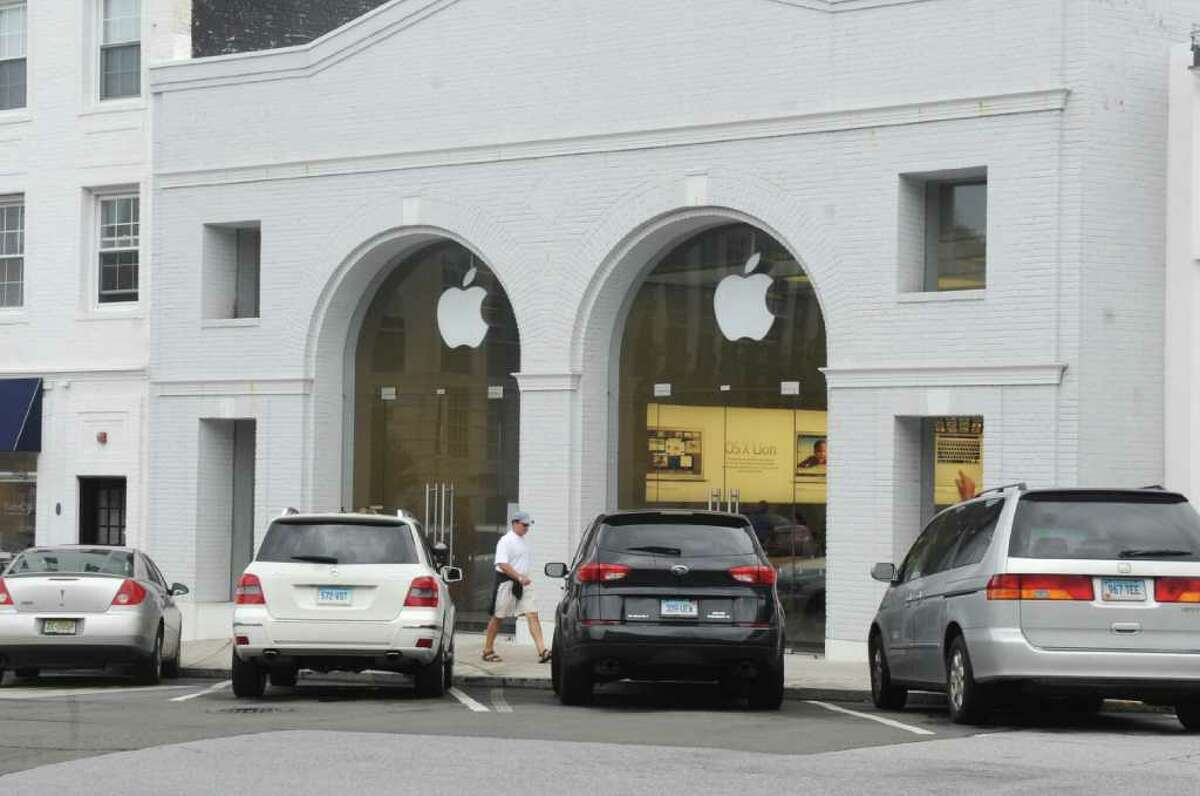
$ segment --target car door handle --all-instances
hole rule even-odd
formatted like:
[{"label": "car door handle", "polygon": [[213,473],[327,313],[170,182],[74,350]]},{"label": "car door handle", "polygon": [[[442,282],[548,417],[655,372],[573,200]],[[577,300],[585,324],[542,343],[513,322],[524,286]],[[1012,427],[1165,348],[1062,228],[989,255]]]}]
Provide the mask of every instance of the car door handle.
[{"label": "car door handle", "polygon": [[906,603],[916,602],[921,600],[923,597],[923,592],[915,592],[909,594],[906,598]]}]

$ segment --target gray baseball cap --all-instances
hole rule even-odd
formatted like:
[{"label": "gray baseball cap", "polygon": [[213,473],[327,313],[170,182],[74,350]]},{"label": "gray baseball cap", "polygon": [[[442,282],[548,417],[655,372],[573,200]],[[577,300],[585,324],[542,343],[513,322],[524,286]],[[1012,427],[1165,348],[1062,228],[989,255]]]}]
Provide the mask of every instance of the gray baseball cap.
[{"label": "gray baseball cap", "polygon": [[524,511],[517,511],[511,516],[510,522],[521,522],[528,525],[535,524],[528,513]]}]

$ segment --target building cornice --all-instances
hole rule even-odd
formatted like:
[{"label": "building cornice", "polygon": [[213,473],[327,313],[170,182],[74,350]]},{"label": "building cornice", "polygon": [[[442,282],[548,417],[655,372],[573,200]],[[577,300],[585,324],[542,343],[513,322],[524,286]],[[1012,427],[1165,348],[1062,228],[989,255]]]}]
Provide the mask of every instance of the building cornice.
[{"label": "building cornice", "polygon": [[1067,365],[1063,363],[1034,363],[1030,364],[967,365],[948,364],[942,365],[875,365],[822,368],[829,389],[898,388],[1001,386],[1056,386],[1061,384]]},{"label": "building cornice", "polygon": [[168,380],[155,380],[151,382],[153,394],[157,397],[172,397],[195,398],[222,396],[252,396],[309,395],[312,390],[312,378],[282,378],[246,379]]},{"label": "building cornice", "polygon": [[517,380],[522,393],[535,392],[573,392],[577,390],[580,382],[580,374],[573,372],[519,372],[512,374]]},{"label": "building cornice", "polygon": [[889,105],[856,107],[808,113],[692,124],[688,125],[533,140],[491,143],[460,147],[271,163],[263,163],[161,172],[156,175],[156,182],[162,190],[226,184],[285,180],[412,169],[502,162],[794,136],[853,130],[994,117],[1006,115],[1063,111],[1070,92],[1064,88],[1050,88],[989,95],[925,100]]}]

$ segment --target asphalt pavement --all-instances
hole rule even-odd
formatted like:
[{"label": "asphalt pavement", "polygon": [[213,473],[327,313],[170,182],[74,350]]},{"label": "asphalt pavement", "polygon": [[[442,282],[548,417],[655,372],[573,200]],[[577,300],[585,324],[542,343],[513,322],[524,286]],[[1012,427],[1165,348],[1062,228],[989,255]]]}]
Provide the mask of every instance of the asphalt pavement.
[{"label": "asphalt pavement", "polygon": [[779,712],[752,712],[708,686],[613,684],[599,688],[594,706],[564,709],[549,690],[461,686],[442,699],[418,699],[402,679],[364,676],[355,681],[308,679],[295,689],[271,689],[259,700],[235,700],[226,681],[182,680],[147,689],[119,679],[54,674],[32,682],[8,680],[0,692],[0,794],[206,794],[238,791],[267,794],[424,792],[431,793],[557,793],[602,789],[623,793],[724,793],[761,787],[834,793],[1088,793],[1142,790],[1152,781],[1156,793],[1200,793],[1200,744],[1167,713],[1110,709],[1095,717],[1031,711],[1000,715],[986,727],[972,728],[950,724],[936,699],[902,712],[881,712],[862,701],[788,700]]}]

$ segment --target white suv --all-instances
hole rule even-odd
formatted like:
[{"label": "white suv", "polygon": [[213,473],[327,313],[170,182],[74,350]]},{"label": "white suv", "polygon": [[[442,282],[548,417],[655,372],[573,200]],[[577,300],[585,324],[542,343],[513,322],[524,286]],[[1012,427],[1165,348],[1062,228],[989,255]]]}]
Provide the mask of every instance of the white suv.
[{"label": "white suv", "polygon": [[383,670],[412,674],[420,694],[440,697],[450,685],[454,654],[455,609],[446,584],[462,580],[461,570],[447,565],[444,545],[430,546],[412,517],[357,514],[291,514],[274,519],[255,558],[239,580],[234,597],[232,687],[238,697],[261,697],[269,674],[272,686],[294,687],[299,669],[352,671]]}]

